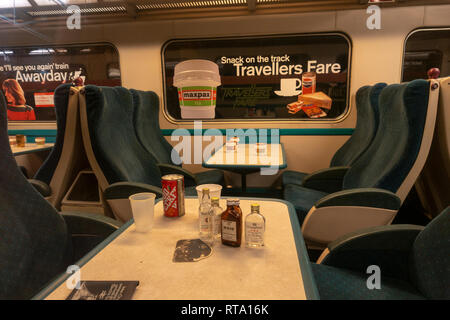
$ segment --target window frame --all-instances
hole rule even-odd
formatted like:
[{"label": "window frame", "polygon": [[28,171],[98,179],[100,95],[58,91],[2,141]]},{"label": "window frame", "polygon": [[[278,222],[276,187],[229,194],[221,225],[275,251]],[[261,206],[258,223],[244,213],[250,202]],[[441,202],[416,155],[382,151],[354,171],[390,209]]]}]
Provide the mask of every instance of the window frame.
[{"label": "window frame", "polygon": [[[162,86],[163,90],[162,109],[163,116],[169,123],[176,124],[192,124],[196,121],[200,120],[204,123],[211,124],[247,124],[251,123],[266,124],[315,124],[335,124],[343,121],[349,116],[351,99],[350,91],[351,87],[351,70],[353,44],[351,38],[347,33],[340,31],[332,31],[330,32],[320,32],[304,33],[284,34],[254,35],[222,37],[178,38],[167,40],[161,47]],[[196,41],[246,39],[257,39],[262,38],[266,39],[270,38],[320,36],[330,36],[328,35],[340,36],[346,40],[349,48],[348,55],[348,70],[347,77],[346,100],[346,106],[344,112],[336,118],[330,119],[317,118],[317,119],[286,118],[258,119],[241,119],[237,118],[217,119],[176,119],[167,111],[167,97],[166,84],[165,63],[164,54],[168,45],[174,42],[185,41]]]},{"label": "window frame", "polygon": [[402,56],[401,69],[400,82],[404,81],[404,69],[406,53],[406,48],[407,42],[410,37],[416,33],[420,32],[435,31],[450,31],[450,26],[443,26],[441,27],[422,27],[416,28],[409,32],[406,36],[403,43],[403,49]]},{"label": "window frame", "polygon": [[[113,48],[117,54],[119,67],[119,70],[121,70],[120,53],[117,47],[114,43],[110,42],[84,42],[82,43],[59,44],[37,45],[30,45],[8,46],[0,46],[1,50],[15,49],[40,48],[73,47],[92,46],[96,45],[101,46],[109,46]],[[36,126],[40,126],[44,129],[51,129],[56,128],[56,120],[8,120],[8,127],[19,127],[25,129],[42,129],[40,128],[35,128]],[[108,74],[105,74],[105,79],[107,79]],[[121,72],[121,84],[122,82],[122,70]]]}]

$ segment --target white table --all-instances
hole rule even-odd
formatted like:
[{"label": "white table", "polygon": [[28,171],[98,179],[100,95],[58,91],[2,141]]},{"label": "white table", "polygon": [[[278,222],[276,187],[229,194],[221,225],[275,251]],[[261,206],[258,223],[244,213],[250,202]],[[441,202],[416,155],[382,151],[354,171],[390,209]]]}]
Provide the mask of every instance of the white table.
[{"label": "white table", "polygon": [[[212,256],[196,262],[172,263],[173,254],[178,240],[198,238],[198,198],[186,198],[186,215],[180,218],[167,218],[163,216],[162,200],[155,207],[155,219],[153,229],[148,233],[137,233],[132,220],[117,231],[78,263],[81,268],[81,280],[105,281],[110,280],[136,280],[140,282],[132,299],[208,300],[213,299],[231,299],[235,300],[246,299],[256,300],[273,299],[317,299],[318,295],[314,282],[308,257],[294,209],[290,203],[275,199],[259,199],[241,198],[241,207],[245,217],[250,211],[250,204],[256,202],[260,204],[262,213],[266,218],[266,246],[262,249],[252,249],[244,247],[245,239],[243,235],[243,245],[239,248],[228,247],[218,243],[214,245]],[[34,298],[66,299],[72,290],[67,288],[65,282],[69,275],[63,275]],[[221,199],[221,206],[225,208],[225,200]]]},{"label": "white table", "polygon": [[246,191],[246,174],[259,171],[263,174],[270,175],[276,174],[279,170],[287,167],[285,156],[284,148],[282,144],[267,144],[267,152],[263,153],[256,153],[256,144],[250,144],[238,143],[235,151],[230,151],[226,150],[226,145],[224,145],[213,154],[207,160],[203,162],[203,167],[221,169],[236,172],[241,174],[241,179],[242,191]]},{"label": "white table", "polygon": [[46,143],[43,145],[39,145],[35,143],[27,143],[26,142],[25,147],[19,147],[15,145],[11,146],[11,149],[14,156],[16,156],[26,154],[43,151],[52,149],[54,145],[54,143]]}]

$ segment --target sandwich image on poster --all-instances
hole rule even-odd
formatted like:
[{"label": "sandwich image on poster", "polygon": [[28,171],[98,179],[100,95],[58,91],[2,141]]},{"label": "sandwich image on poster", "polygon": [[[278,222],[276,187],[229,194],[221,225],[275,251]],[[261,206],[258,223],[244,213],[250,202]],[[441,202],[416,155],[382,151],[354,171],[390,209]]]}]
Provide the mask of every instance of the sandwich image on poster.
[{"label": "sandwich image on poster", "polygon": [[179,240],[176,245],[176,247],[173,258],[173,262],[195,262],[201,260],[210,256],[212,252],[211,247],[206,244],[206,243],[199,239],[190,239],[186,240]]},{"label": "sandwich image on poster", "polygon": [[330,110],[332,105],[332,100],[329,96],[324,93],[320,91],[316,92],[316,76],[314,72],[309,72],[302,75],[302,94],[298,95],[297,101],[292,102],[287,105],[288,112],[291,114],[295,114],[301,110],[305,113],[307,117],[312,119],[317,118],[326,117],[327,113],[323,110]]},{"label": "sandwich image on poster", "polygon": [[179,105],[181,110],[181,117],[184,119],[214,119],[217,95],[217,87],[221,85],[221,82],[218,65],[214,62],[208,60],[196,59],[182,61],[176,65],[175,64],[173,85],[178,88]]},{"label": "sandwich image on poster", "polygon": [[71,293],[66,300],[130,300],[135,292],[136,288],[139,284],[139,281],[80,281],[80,289],[74,289]]}]

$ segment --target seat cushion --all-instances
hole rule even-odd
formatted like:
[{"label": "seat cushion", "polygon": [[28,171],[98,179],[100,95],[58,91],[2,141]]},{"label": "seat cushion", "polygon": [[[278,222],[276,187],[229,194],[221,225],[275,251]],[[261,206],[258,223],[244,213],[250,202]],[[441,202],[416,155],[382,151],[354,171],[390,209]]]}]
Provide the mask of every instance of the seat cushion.
[{"label": "seat cushion", "polygon": [[218,184],[223,186],[224,184],[224,175],[223,171],[219,170],[209,170],[204,172],[196,173],[195,175],[198,184]]},{"label": "seat cushion", "polygon": [[321,300],[410,300],[425,299],[413,286],[405,281],[384,277],[381,269],[381,277],[380,281],[381,289],[368,289],[367,285],[367,281],[370,274],[362,273],[345,269],[341,269],[325,265],[317,264],[311,264],[313,273],[319,294]]},{"label": "seat cushion", "polygon": [[284,199],[292,203],[296,210],[299,220],[300,224],[302,224],[309,210],[313,207],[316,202],[328,194],[328,193],[307,188],[292,184],[287,184],[284,189]]},{"label": "seat cushion", "polygon": [[305,173],[291,170],[287,170],[282,173],[282,182],[283,186],[290,184],[301,185],[303,181],[304,177],[305,177],[309,174]]}]

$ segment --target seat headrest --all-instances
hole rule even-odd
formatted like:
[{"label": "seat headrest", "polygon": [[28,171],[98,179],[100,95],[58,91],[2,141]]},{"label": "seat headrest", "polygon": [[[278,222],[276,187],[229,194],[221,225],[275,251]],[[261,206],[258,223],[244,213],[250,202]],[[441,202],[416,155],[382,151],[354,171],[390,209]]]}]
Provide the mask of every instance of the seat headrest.
[{"label": "seat headrest", "polygon": [[132,94],[135,108],[134,123],[136,134],[143,147],[155,157],[159,163],[170,164],[178,164],[182,162],[177,152],[172,153],[173,148],[164,137],[161,131],[159,123],[159,99],[155,92],[149,91],[142,91],[131,89],[129,90]]},{"label": "seat headrest", "polygon": [[122,87],[101,87],[90,85],[84,87],[84,92],[86,99],[86,109],[90,142],[97,161],[102,170],[104,175],[110,184],[117,182],[130,181],[144,183],[160,187],[161,184],[160,171],[156,165],[157,161],[153,156],[142,147],[135,133],[133,119],[135,108],[130,90]]},{"label": "seat headrest", "polygon": [[376,134],[379,121],[379,111],[378,100],[380,92],[387,85],[384,83],[378,83],[373,86],[366,86],[362,87],[357,91],[356,96],[357,122],[353,134],[340,149],[336,152],[331,161],[330,167],[337,166],[350,166],[365,152],[372,142]]},{"label": "seat headrest", "polygon": [[351,167],[344,178],[343,189],[358,188],[381,188],[395,193],[401,185],[414,164],[420,149],[427,116],[428,102],[430,87],[429,81],[424,80],[416,80],[406,83],[389,85],[382,89],[379,99],[380,121],[376,135],[371,145],[366,151]]}]

